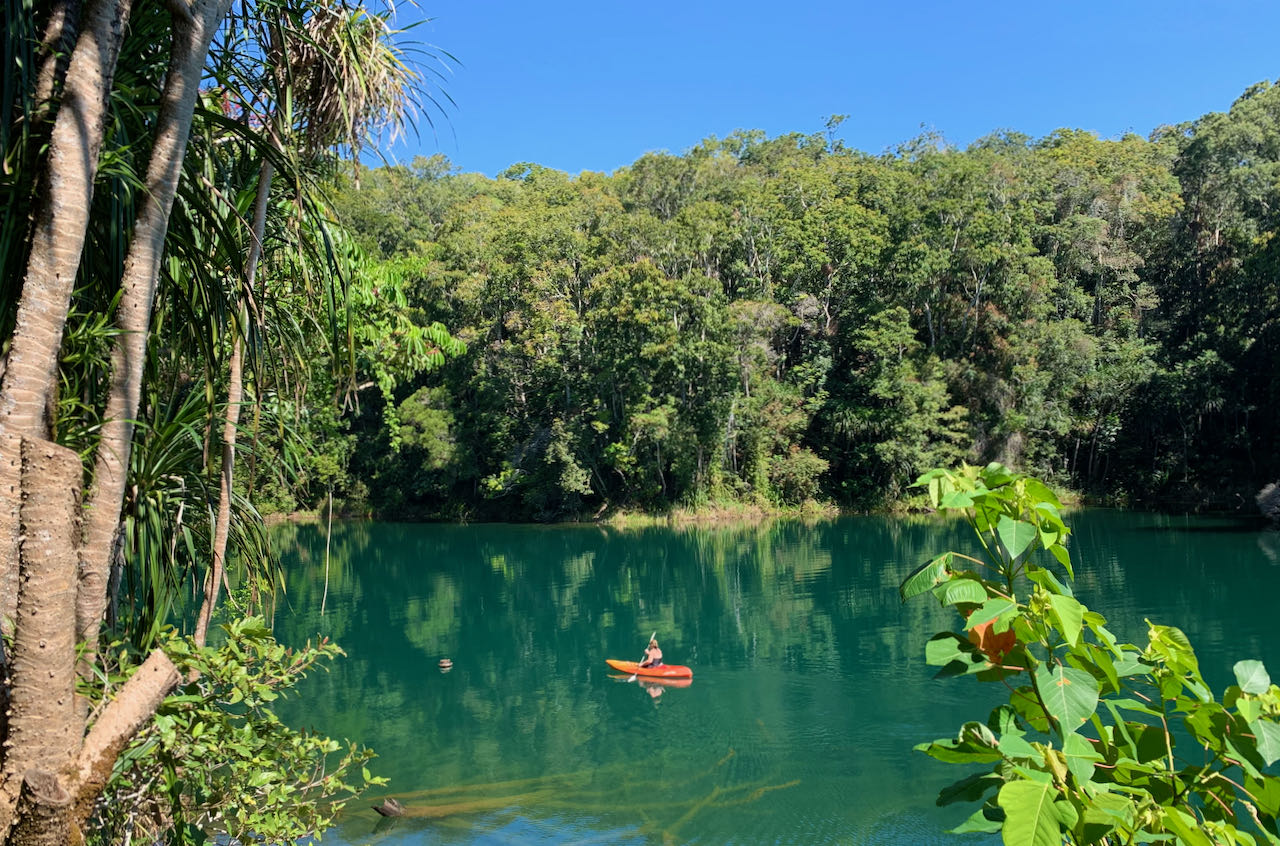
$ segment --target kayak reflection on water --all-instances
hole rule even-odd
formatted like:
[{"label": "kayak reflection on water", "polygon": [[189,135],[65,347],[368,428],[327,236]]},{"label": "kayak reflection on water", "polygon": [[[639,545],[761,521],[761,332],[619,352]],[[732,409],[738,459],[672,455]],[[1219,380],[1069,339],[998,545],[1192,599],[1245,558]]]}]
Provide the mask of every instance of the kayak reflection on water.
[{"label": "kayak reflection on water", "polygon": [[635,680],[653,699],[661,696],[665,688],[686,688],[692,685],[692,678],[685,677],[681,678],[640,677],[609,674],[609,678],[619,682],[628,682]]}]

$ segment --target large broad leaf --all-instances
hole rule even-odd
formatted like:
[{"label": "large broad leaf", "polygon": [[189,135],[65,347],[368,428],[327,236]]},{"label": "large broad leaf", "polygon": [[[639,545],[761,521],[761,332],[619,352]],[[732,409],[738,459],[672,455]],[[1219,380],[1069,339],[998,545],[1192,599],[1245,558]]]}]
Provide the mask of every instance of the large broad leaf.
[{"label": "large broad leaf", "polygon": [[919,744],[913,748],[945,763],[991,763],[1001,760],[1001,755],[997,750],[982,743],[976,743],[968,739],[960,740],[943,738],[929,743]]},{"label": "large broad leaf", "polygon": [[1016,603],[1004,597],[995,597],[985,601],[978,609],[974,610],[966,620],[965,629],[969,630],[984,623],[995,621],[994,630],[998,632],[1007,630],[1009,621],[1016,615],[1017,609]]},{"label": "large broad leaf", "polygon": [[949,566],[953,556],[949,551],[935,558],[918,568],[906,577],[900,587],[900,595],[903,602],[913,597],[932,589],[948,578],[949,574]]},{"label": "large broad leaf", "polygon": [[1086,609],[1081,603],[1069,596],[1050,594],[1049,599],[1056,625],[1069,645],[1073,648],[1078,645],[1083,625],[1083,618]]},{"label": "large broad leaf", "polygon": [[987,597],[986,590],[980,582],[974,579],[966,578],[952,578],[938,585],[932,591],[943,606],[965,603],[980,604],[986,601]]},{"label": "large broad leaf", "polygon": [[1271,681],[1263,663],[1257,660],[1243,660],[1236,663],[1233,668],[1241,691],[1252,694],[1263,694],[1269,690]]},{"label": "large broad leaf", "polygon": [[1114,666],[1118,676],[1123,678],[1148,673],[1151,669],[1150,665],[1143,661],[1141,654],[1128,650],[1124,650],[1120,658],[1114,661]]},{"label": "large broad leaf", "polygon": [[1098,753],[1091,742],[1080,734],[1070,734],[1065,739],[1063,746],[1063,752],[1068,768],[1075,777],[1077,784],[1084,785],[1092,780],[1095,768],[1095,762],[1103,760],[1103,756]]},{"label": "large broad leaf", "polygon": [[1254,797],[1258,808],[1266,815],[1272,817],[1280,816],[1280,778],[1271,776],[1261,779],[1246,777],[1244,785],[1250,796]]},{"label": "large broad leaf", "polygon": [[1000,737],[998,746],[1003,756],[1013,762],[1029,764],[1033,761],[1043,762],[1044,751],[1042,746],[1030,744],[1021,734],[1011,734]]},{"label": "large broad leaf", "polygon": [[945,677],[975,673],[988,669],[990,664],[985,655],[979,652],[971,642],[951,632],[935,634],[925,645],[926,664],[942,667],[937,676]]},{"label": "large broad leaf", "polygon": [[[1085,842],[1096,843],[1103,837],[1120,825],[1132,827],[1137,812],[1133,800],[1116,793],[1098,792],[1091,800],[1083,815]],[[1139,839],[1134,842],[1144,842]]]},{"label": "large broad leaf", "polygon": [[1055,801],[1057,793],[1052,784],[1030,781],[1014,781],[1005,784],[998,795],[998,803],[1007,815],[1001,830],[1003,842],[1008,846],[1062,846],[1061,827],[1065,814]]},{"label": "large broad leaf", "polygon": [[985,806],[977,811],[957,827],[947,832],[952,834],[971,833],[993,833],[1000,830],[1004,817],[999,808],[989,808]]},{"label": "large broad leaf", "polygon": [[980,475],[980,481],[988,488],[995,488],[1013,481],[1018,478],[1003,465],[998,462],[991,462],[983,468]]},{"label": "large broad leaf", "polygon": [[944,509],[962,509],[972,507],[974,500],[972,491],[955,490],[942,497],[938,505]]},{"label": "large broad leaf", "polygon": [[1063,735],[1077,731],[1094,713],[1098,705],[1099,689],[1097,680],[1091,674],[1075,668],[1056,666],[1050,669],[1042,665],[1035,669],[1036,685],[1048,713],[1059,725]]},{"label": "large broad leaf", "polygon": [[1038,529],[1034,524],[1011,518],[1007,515],[1001,514],[997,526],[997,533],[1001,542],[1012,559],[1016,560],[1023,556],[1038,537]]},{"label": "large broad leaf", "polygon": [[1032,687],[1028,686],[1016,688],[1010,696],[1010,703],[1020,717],[1035,730],[1046,734],[1050,730],[1049,720]]},{"label": "large broad leaf", "polygon": [[1041,500],[1036,507],[1039,508],[1046,505],[1051,505],[1055,510],[1061,507],[1061,502],[1051,489],[1038,479],[1027,477],[1024,483],[1026,493],[1036,499]]},{"label": "large broad leaf", "polygon": [[1196,818],[1175,808],[1164,808],[1163,822],[1166,828],[1177,835],[1185,846],[1215,846],[1214,842],[1200,827]]},{"label": "large broad leaf", "polygon": [[1258,752],[1268,767],[1280,758],[1280,725],[1267,719],[1260,718],[1254,720],[1249,724],[1256,737],[1256,743]]}]

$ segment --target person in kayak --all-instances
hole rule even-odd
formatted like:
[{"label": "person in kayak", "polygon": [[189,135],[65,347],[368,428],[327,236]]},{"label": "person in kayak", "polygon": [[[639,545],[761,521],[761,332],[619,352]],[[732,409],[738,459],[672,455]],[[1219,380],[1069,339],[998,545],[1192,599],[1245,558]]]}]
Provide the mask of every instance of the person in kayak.
[{"label": "person in kayak", "polygon": [[645,652],[645,658],[640,664],[641,667],[657,667],[663,664],[663,657],[656,638],[652,638]]}]

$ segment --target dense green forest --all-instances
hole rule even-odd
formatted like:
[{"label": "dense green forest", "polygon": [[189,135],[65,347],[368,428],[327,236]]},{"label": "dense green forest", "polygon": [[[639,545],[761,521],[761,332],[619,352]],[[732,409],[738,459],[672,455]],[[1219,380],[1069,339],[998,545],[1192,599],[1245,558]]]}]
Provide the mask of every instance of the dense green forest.
[{"label": "dense green forest", "polygon": [[[571,175],[524,162],[492,178],[455,171],[441,155],[398,166],[343,171],[332,193],[337,216],[386,276],[368,295],[371,309],[391,299],[420,325],[438,321],[467,347],[443,368],[406,378],[387,365],[396,354],[396,332],[363,339],[384,375],[342,393],[350,414],[311,428],[329,460],[325,481],[349,507],[393,515],[559,520],[628,506],[648,509],[729,501],[790,505],[813,498],[859,509],[898,501],[921,468],[996,459],[1102,500],[1176,508],[1250,508],[1258,488],[1280,475],[1277,444],[1280,289],[1276,282],[1280,173],[1280,88],[1263,82],[1245,92],[1228,111],[1140,136],[1104,140],[1087,131],[1059,130],[1039,140],[1004,131],[960,149],[928,134],[878,156],[847,148],[838,138],[839,117],[823,133],[769,138],[757,131],[709,139],[680,155],[653,152],[612,174]],[[277,508],[313,507],[325,490],[304,472],[301,487],[274,487]]]}]

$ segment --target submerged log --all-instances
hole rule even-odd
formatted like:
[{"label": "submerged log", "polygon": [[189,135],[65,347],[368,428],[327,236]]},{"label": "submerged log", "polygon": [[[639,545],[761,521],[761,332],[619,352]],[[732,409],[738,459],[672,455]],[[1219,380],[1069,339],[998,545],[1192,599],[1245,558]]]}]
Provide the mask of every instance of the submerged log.
[{"label": "submerged log", "polygon": [[403,816],[404,812],[403,806],[395,799],[390,797],[385,799],[381,805],[372,806],[375,811],[382,816],[387,817],[396,817]]}]

